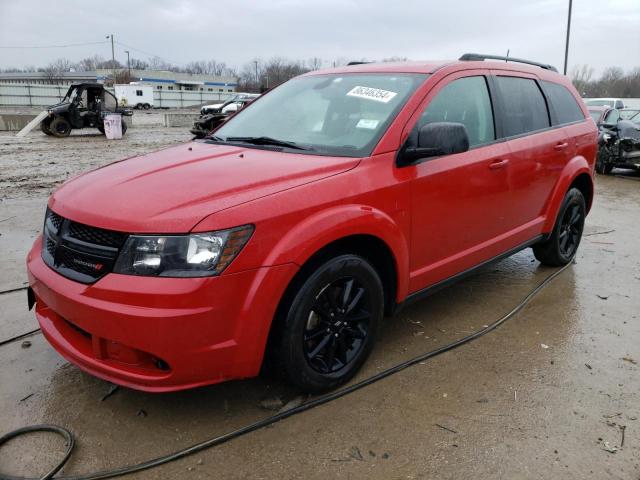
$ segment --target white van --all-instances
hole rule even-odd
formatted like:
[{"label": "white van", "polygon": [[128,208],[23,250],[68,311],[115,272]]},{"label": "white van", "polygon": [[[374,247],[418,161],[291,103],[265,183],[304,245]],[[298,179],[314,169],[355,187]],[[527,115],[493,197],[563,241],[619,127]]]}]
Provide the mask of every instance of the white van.
[{"label": "white van", "polygon": [[115,95],[118,101],[118,104],[124,107],[132,107],[138,109],[148,109],[152,108],[154,104],[153,93],[153,87],[150,85],[143,85],[132,83],[128,84],[115,85]]}]

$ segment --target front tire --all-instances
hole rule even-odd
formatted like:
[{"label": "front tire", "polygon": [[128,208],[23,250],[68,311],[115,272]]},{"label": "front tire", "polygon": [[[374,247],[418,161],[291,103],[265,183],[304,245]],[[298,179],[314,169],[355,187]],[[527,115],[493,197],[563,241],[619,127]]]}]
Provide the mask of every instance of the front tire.
[{"label": "front tire", "polygon": [[53,135],[49,128],[50,127],[51,119],[47,118],[40,123],[40,130],[48,136],[49,136]]},{"label": "front tire", "polygon": [[603,175],[607,175],[611,173],[614,167],[612,162],[609,162],[609,160],[612,155],[607,151],[605,151],[601,148],[597,156],[595,168],[596,172]]},{"label": "front tire", "polygon": [[56,117],[50,122],[49,129],[52,135],[61,138],[68,137],[71,132],[71,126],[69,122],[65,118],[61,117]]},{"label": "front tire", "polygon": [[550,266],[562,266],[572,261],[577,251],[582,236],[586,214],[586,203],[583,194],[576,188],[572,188],[566,194],[562,204],[551,235],[547,240],[534,246],[533,251],[535,256],[542,264]]},{"label": "front tire", "polygon": [[349,381],[358,371],[373,348],[384,309],[384,291],[379,275],[371,264],[363,258],[355,255],[341,255],[323,263],[302,282],[284,312],[284,320],[277,334],[276,355],[289,381],[306,392],[317,393],[335,388]]}]

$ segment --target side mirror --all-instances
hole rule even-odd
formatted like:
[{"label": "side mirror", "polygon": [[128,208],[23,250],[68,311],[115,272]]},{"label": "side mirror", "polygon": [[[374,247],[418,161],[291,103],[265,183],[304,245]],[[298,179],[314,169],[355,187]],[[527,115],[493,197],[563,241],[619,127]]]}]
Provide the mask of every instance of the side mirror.
[{"label": "side mirror", "polygon": [[447,155],[465,152],[469,149],[469,140],[466,128],[462,123],[444,122],[436,122],[423,125],[418,132],[417,147],[408,147],[403,150],[401,154],[401,164],[406,165],[423,158],[436,156]]}]

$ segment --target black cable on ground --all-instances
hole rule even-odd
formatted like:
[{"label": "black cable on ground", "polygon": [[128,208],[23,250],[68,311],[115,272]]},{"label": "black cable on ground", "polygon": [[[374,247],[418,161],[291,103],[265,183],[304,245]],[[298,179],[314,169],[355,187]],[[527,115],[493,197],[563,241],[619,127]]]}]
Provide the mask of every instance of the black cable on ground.
[{"label": "black cable on ground", "polygon": [[29,287],[26,286],[25,287],[21,287],[7,290],[1,291],[0,290],[0,295],[9,294],[7,293],[12,293],[20,291],[25,290]]},{"label": "black cable on ground", "polygon": [[[299,406],[274,415],[245,426],[231,432],[214,437],[173,453],[133,465],[123,467],[111,470],[76,476],[56,477],[60,480],[94,480],[112,478],[156,467],[185,457],[206,449],[222,444],[295,415],[327,403],[347,395],[379,381],[414,365],[454,349],[472,341],[490,332],[514,316],[521,310],[547,285],[571,265],[571,262],[548,276],[509,312],[499,319],[486,327],[472,334],[466,336],[454,342],[418,356],[380,372],[370,377],[344,388],[315,398]],[[0,446],[10,439],[27,432],[32,428],[36,429],[39,427],[24,427],[26,428],[10,432],[0,439]],[[37,480],[13,476],[0,473],[0,480]],[[70,448],[64,458],[57,468],[62,467],[69,457]],[[71,436],[70,432],[60,427],[55,427],[67,433]],[[40,478],[46,480],[52,477],[45,476]]]},{"label": "black cable on ground", "polygon": [[69,458],[75,445],[75,441],[73,435],[67,429],[54,425],[44,424],[20,428],[10,432],[0,437],[0,446],[12,439],[12,438],[29,433],[38,432],[50,432],[58,434],[64,438],[67,449],[62,459],[50,471],[40,478],[40,480],[49,480],[65,465]]},{"label": "black cable on ground", "polygon": [[19,340],[28,336],[32,335],[41,331],[41,330],[42,329],[39,328],[32,330],[4,340],[0,341],[0,347],[4,346],[5,345]]}]

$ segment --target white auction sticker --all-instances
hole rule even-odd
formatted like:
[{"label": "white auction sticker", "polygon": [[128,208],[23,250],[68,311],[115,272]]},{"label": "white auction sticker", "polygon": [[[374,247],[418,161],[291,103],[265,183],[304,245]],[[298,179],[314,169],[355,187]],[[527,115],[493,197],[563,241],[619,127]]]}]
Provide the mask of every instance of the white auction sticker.
[{"label": "white auction sticker", "polygon": [[373,130],[374,129],[378,126],[379,122],[378,120],[372,119],[360,119],[356,125],[356,128],[365,129],[369,129]]},{"label": "white auction sticker", "polygon": [[349,96],[363,98],[384,103],[387,103],[394,98],[397,94],[397,92],[388,91],[380,89],[368,87],[360,86],[356,86],[345,95]]}]

